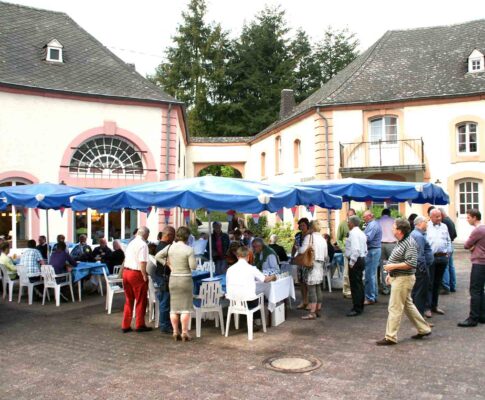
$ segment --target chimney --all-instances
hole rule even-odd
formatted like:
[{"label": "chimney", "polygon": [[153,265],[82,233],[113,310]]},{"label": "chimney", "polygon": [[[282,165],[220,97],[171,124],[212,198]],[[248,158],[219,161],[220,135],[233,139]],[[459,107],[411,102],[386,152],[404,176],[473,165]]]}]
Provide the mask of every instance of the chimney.
[{"label": "chimney", "polygon": [[289,115],[290,115],[295,105],[294,91],[291,89],[283,89],[281,92],[280,108],[280,112],[279,113],[280,119],[283,119]]}]

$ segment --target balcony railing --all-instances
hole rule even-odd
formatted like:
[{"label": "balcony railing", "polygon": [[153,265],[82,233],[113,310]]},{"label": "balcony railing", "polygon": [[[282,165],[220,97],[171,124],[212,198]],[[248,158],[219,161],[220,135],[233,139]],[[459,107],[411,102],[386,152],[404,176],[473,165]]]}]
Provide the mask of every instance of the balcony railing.
[{"label": "balcony railing", "polygon": [[422,139],[405,139],[401,140],[382,140],[367,142],[345,143],[340,143],[340,169],[354,169],[352,168],[364,169],[368,168],[375,169],[388,169],[394,166],[396,169],[417,168],[424,168],[424,144]]}]

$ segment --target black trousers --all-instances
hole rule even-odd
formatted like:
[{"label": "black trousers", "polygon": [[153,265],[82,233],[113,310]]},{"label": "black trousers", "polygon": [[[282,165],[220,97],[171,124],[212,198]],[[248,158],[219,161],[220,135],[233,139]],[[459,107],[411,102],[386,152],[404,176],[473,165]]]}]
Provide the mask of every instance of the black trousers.
[{"label": "black trousers", "polygon": [[431,310],[437,308],[438,304],[439,294],[441,288],[441,284],[444,272],[448,264],[448,257],[442,256],[436,257],[435,255],[434,261],[430,268],[430,282],[428,296],[428,301],[427,308]]},{"label": "black trousers", "polygon": [[[250,310],[257,307],[259,304],[259,300],[250,300],[252,301],[247,301],[248,307]],[[261,314],[260,310],[259,310],[255,312],[253,316],[253,324],[256,319],[261,319]]]},{"label": "black trousers", "polygon": [[349,278],[351,290],[352,299],[353,303],[353,310],[359,313],[363,312],[364,304],[364,296],[363,272],[365,269],[365,257],[359,257],[353,267],[349,267]]},{"label": "black trousers", "polygon": [[485,295],[484,291],[485,279],[485,265],[477,264],[472,264],[472,269],[470,279],[470,293],[471,297],[470,304],[470,310],[469,319],[475,322],[481,321],[485,321]]},{"label": "black trousers", "polygon": [[426,268],[425,270],[418,270],[415,275],[416,279],[414,286],[412,290],[412,296],[413,302],[422,316],[426,310],[426,306],[428,297],[429,285],[429,272]]}]

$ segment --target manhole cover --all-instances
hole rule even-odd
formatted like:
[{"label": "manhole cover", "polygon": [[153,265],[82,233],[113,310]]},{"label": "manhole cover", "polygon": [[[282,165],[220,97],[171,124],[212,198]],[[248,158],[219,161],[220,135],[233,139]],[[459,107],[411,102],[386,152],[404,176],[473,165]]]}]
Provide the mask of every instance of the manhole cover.
[{"label": "manhole cover", "polygon": [[320,360],[310,356],[280,356],[268,358],[262,362],[265,367],[274,371],[288,373],[302,373],[312,371],[319,368],[322,364]]}]

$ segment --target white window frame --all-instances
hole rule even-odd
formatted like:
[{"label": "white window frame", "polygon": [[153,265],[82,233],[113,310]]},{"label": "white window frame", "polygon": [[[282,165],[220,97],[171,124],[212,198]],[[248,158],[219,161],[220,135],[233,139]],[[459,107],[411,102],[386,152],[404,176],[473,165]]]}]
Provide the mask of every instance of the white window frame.
[{"label": "white window frame", "polygon": [[[370,118],[368,122],[369,124],[368,133],[369,131],[369,141],[372,146],[379,146],[379,140],[381,140],[385,145],[389,145],[393,146],[397,145],[399,138],[399,120],[397,116],[393,115],[381,115],[383,116],[378,116]],[[386,124],[386,119],[394,117],[396,121],[395,126],[396,131],[396,135],[394,140],[388,140],[386,137],[386,126],[393,126],[390,124]],[[380,139],[375,140],[372,137],[372,123],[378,120],[382,120],[381,134]]]},{"label": "white window frame", "polygon": [[[471,121],[465,121],[467,122],[462,122],[456,125],[456,147],[458,155],[474,155],[478,154],[479,150],[479,140],[478,123]],[[476,151],[470,151],[470,132],[469,126],[473,124],[475,127],[476,147]],[[465,145],[466,151],[460,151],[460,135],[463,134],[458,131],[461,126],[465,126]]]},{"label": "white window frame", "polygon": [[[470,55],[468,59],[468,72],[470,73],[474,73],[481,72],[485,71],[485,58],[482,52],[476,49],[470,54]],[[474,62],[475,63],[478,62],[478,68],[475,68]]]},{"label": "white window frame", "polygon": [[[47,45],[46,57],[46,61],[52,62],[55,63],[63,63],[63,47],[61,43],[55,39],[52,39]],[[59,58],[52,58],[51,55],[51,50],[54,50],[59,51]]]},{"label": "white window frame", "polygon": [[[482,181],[476,179],[470,178],[466,178],[460,180],[456,182],[456,191],[457,195],[456,202],[456,208],[457,216],[462,217],[466,216],[467,209],[474,208],[480,209],[482,202],[482,198],[481,194],[482,188]],[[473,185],[471,191],[466,190],[466,183],[477,184],[477,191],[473,191]],[[473,194],[478,193],[478,202],[473,201]],[[472,194],[472,200],[470,203],[466,198],[467,194]],[[461,192],[460,188],[461,184],[465,184],[465,191]],[[462,192],[465,196],[465,202],[461,202],[461,196]],[[464,213],[461,212],[461,205],[465,205]],[[476,207],[473,206],[476,204]]]}]

